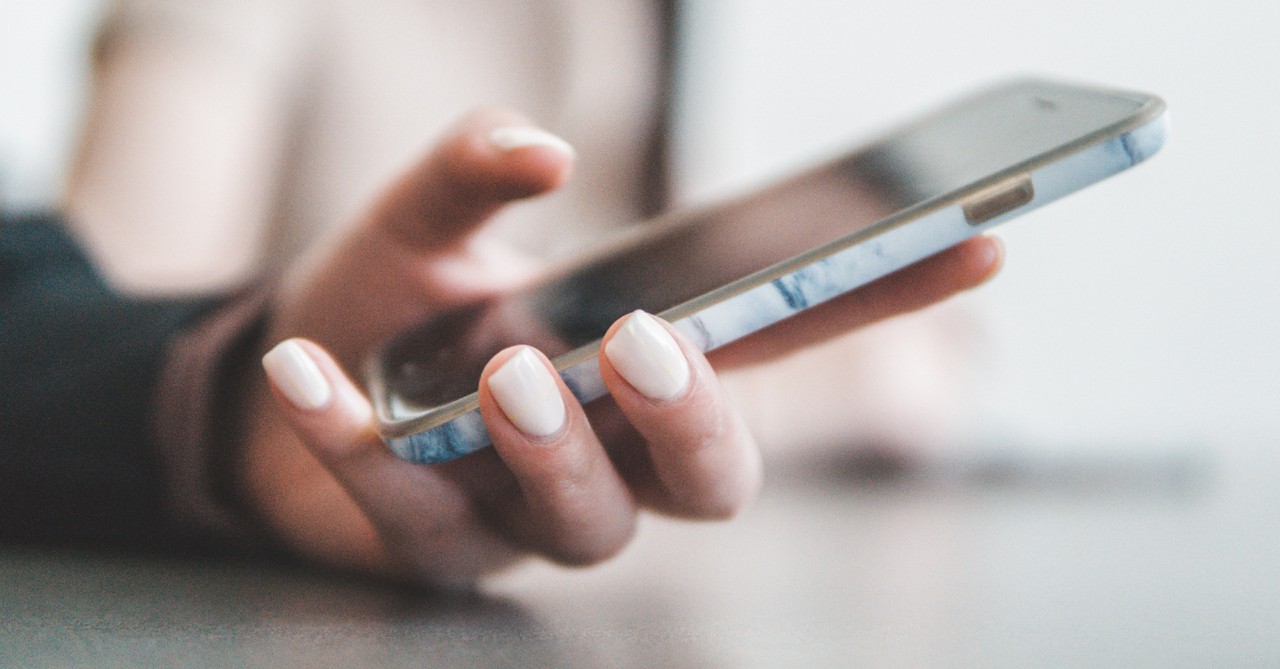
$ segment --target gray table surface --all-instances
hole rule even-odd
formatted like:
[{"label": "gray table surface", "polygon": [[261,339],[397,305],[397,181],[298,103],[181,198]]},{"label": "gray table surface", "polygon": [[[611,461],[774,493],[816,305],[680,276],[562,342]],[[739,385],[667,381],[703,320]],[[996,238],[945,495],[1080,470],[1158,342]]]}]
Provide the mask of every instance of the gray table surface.
[{"label": "gray table surface", "polygon": [[97,666],[826,667],[844,666],[925,667],[1278,667],[1280,659],[1280,445],[1255,444],[1245,448],[1214,448],[1187,457],[983,459],[935,466],[907,477],[867,478],[837,462],[776,465],[761,500],[741,518],[723,525],[646,520],[635,544],[610,564],[584,571],[532,564],[495,579],[476,594],[442,596],[279,566],[13,548],[0,548],[0,667]]}]

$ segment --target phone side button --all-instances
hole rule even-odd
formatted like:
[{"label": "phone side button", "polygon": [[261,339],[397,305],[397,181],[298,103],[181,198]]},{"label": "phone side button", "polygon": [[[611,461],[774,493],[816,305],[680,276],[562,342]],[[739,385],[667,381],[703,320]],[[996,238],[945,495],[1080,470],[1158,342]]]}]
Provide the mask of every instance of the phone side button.
[{"label": "phone side button", "polygon": [[1031,202],[1034,197],[1034,188],[1030,175],[1021,175],[1001,182],[983,190],[966,199],[962,206],[966,221],[972,225],[979,225]]}]

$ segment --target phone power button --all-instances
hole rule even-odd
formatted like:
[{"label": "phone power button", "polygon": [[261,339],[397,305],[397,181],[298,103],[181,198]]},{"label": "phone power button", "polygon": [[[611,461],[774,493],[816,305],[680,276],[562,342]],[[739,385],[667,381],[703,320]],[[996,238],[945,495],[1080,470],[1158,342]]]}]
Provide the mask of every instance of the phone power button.
[{"label": "phone power button", "polygon": [[962,208],[967,222],[973,225],[979,225],[1031,202],[1034,197],[1034,188],[1030,175],[1020,175],[1003,181],[976,193],[963,201]]}]

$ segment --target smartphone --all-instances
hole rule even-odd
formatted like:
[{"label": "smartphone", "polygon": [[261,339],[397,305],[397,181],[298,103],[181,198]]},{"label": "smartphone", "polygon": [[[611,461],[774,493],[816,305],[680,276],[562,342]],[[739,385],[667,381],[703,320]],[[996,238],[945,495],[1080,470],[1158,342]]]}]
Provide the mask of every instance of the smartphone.
[{"label": "smartphone", "polygon": [[715,205],[674,213],[637,227],[626,238],[564,266],[527,291],[462,307],[435,317],[389,342],[369,363],[368,382],[381,435],[397,455],[413,462],[436,463],[463,456],[489,445],[476,394],[482,368],[494,354],[511,345],[528,343],[547,354],[575,396],[585,403],[607,394],[597,367],[601,338],[616,319],[638,308],[662,316],[705,351],[713,350],[941,251],[998,224],[1142,162],[1162,146],[1167,126],[1164,102],[1152,95],[1024,78],[998,85],[946,105],[839,157],[757,191]]}]

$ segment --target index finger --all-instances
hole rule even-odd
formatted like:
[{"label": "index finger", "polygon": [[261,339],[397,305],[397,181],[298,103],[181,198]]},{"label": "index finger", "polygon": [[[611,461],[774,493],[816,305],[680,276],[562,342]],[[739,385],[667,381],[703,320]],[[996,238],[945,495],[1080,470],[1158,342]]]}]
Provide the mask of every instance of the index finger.
[{"label": "index finger", "polygon": [[567,142],[535,126],[525,117],[508,111],[482,110],[471,114],[454,127],[428,155],[385,192],[368,223],[417,251],[449,247],[469,234],[508,202],[541,194],[556,189],[568,179],[575,153]]}]

